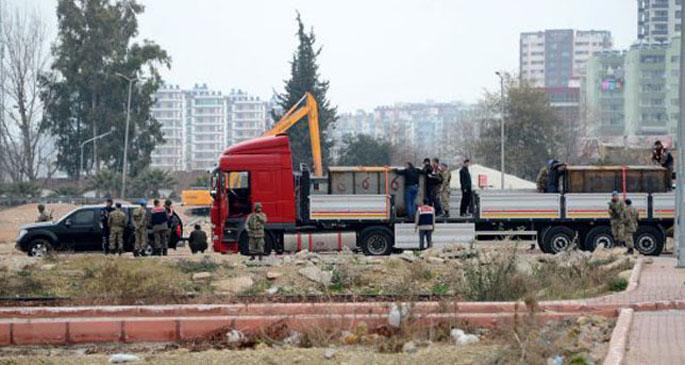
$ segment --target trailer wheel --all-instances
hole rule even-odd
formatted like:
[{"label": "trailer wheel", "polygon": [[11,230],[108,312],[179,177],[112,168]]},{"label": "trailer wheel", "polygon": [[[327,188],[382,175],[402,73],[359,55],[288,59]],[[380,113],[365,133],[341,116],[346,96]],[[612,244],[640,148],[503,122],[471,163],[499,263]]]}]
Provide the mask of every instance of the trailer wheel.
[{"label": "trailer wheel", "polygon": [[572,244],[575,234],[573,230],[567,227],[561,226],[557,226],[549,228],[544,235],[542,244],[544,248],[543,252],[554,254],[564,251],[570,248]]},{"label": "trailer wheel", "polygon": [[543,244],[544,240],[543,239],[551,227],[546,227],[539,231],[538,230],[537,238],[536,236],[538,246],[543,253],[548,253],[546,245]]},{"label": "trailer wheel", "polygon": [[615,240],[612,234],[610,226],[597,226],[590,230],[587,235],[584,246],[586,250],[592,251],[601,244],[606,248],[610,248],[615,246]]},{"label": "trailer wheel", "polygon": [[663,232],[655,226],[639,226],[634,238],[635,249],[645,255],[656,256],[660,255],[664,247],[665,237]]},{"label": "trailer wheel", "polygon": [[386,227],[368,227],[361,231],[360,236],[360,246],[365,255],[379,256],[382,255],[388,255],[392,252],[393,246],[393,239],[392,234]]}]

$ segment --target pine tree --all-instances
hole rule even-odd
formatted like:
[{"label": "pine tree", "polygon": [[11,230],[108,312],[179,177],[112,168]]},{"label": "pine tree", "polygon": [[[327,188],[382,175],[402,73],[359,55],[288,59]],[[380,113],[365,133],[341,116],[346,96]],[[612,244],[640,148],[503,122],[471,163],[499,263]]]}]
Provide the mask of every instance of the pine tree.
[{"label": "pine tree", "polygon": [[170,59],[166,52],[153,42],[145,40],[140,44],[133,41],[138,34],[137,16],[145,9],[134,0],[73,0],[59,0],[57,8],[58,28],[57,42],[53,48],[53,61],[50,73],[44,77],[42,97],[45,107],[45,121],[56,138],[58,166],[72,176],[79,176],[80,145],[83,141],[113,129],[113,134],[104,139],[85,145],[85,170],[97,170],[102,166],[120,171],[122,166],[128,87],[128,82],[117,75],[139,78],[132,89],[131,116],[129,135],[128,171],[134,175],[149,165],[151,152],[156,144],[163,141],[159,123],[150,116],[150,107],[154,104],[153,95],[162,82],[157,67],[162,66],[170,67]]},{"label": "pine tree", "polygon": [[[328,136],[337,118],[337,108],[332,106],[327,97],[329,82],[321,80],[318,70],[317,58],[320,54],[322,49],[314,44],[316,40],[313,29],[306,33],[299,12],[297,18],[298,30],[297,35],[299,44],[291,62],[291,72],[290,79],[285,82],[285,89],[284,93],[277,95],[277,103],[283,111],[287,111],[301,99],[305,92],[311,92],[318,103],[320,128],[321,134],[322,153],[325,166],[330,159],[329,152],[333,143]],[[312,166],[311,146],[308,129],[307,118],[291,128],[288,132],[293,156],[293,165],[296,169],[302,163]],[[273,120],[278,120],[282,116],[272,111]]]}]

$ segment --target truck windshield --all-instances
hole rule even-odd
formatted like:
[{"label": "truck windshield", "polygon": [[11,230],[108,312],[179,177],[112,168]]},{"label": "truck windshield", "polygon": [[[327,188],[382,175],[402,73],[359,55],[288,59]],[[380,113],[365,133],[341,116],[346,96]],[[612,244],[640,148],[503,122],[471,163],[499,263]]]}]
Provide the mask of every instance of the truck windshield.
[{"label": "truck windshield", "polygon": [[228,203],[229,217],[247,216],[251,211],[250,190],[249,172],[243,171],[233,171],[225,174],[224,178],[227,198],[228,196]]}]

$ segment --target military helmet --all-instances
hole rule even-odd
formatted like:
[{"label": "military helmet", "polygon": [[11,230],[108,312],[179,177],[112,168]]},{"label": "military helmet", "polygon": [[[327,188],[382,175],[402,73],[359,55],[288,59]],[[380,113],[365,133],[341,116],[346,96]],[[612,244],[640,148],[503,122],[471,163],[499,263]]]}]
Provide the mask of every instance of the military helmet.
[{"label": "military helmet", "polygon": [[257,210],[262,210],[262,203],[260,202],[256,202],[254,206],[254,208],[257,212]]}]

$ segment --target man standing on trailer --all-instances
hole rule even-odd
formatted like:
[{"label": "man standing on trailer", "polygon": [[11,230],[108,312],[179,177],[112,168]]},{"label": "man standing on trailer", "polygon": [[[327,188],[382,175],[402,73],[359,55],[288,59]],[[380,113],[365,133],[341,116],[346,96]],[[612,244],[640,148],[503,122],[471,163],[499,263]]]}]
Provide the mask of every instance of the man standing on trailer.
[{"label": "man standing on trailer", "polygon": [[617,246],[621,246],[624,244],[625,234],[624,224],[625,216],[625,210],[626,210],[624,202],[619,198],[619,194],[616,190],[612,194],[611,200],[609,203],[609,209],[610,223],[612,235],[615,241]]},{"label": "man standing on trailer", "polygon": [[[419,232],[419,249],[421,250],[432,247],[432,233],[435,227],[435,211],[429,199],[424,199],[423,205],[419,206],[415,219],[415,232]],[[426,241],[426,245],[424,249],[424,239]]]},{"label": "man standing on trailer", "polygon": [[422,171],[418,169],[410,162],[407,162],[405,170],[400,170],[396,173],[404,177],[404,187],[405,191],[404,193],[405,207],[408,219],[414,220],[414,215],[416,211],[416,199],[419,187],[419,177]]},{"label": "man standing on trailer", "polygon": [[251,258],[250,259],[251,261],[255,259],[256,254],[261,262],[264,253],[265,245],[265,233],[264,228],[267,221],[267,216],[262,211],[262,205],[260,202],[256,202],[254,206],[254,211],[247,216],[246,225],[249,241],[249,250]]},{"label": "man standing on trailer", "polygon": [[465,216],[468,214],[469,208],[471,204],[472,192],[472,185],[471,176],[468,168],[470,163],[470,159],[465,159],[462,167],[459,172],[460,178],[460,183],[462,195],[461,199],[460,208],[460,216]]},{"label": "man standing on trailer", "polygon": [[637,209],[632,205],[632,201],[630,199],[626,199],[625,202],[626,207],[624,217],[624,232],[625,236],[624,240],[627,247],[626,255],[632,255],[635,253],[634,248],[633,236],[637,230],[638,225],[639,213]]},{"label": "man standing on trailer", "polygon": [[671,153],[664,146],[661,141],[657,140],[654,144],[654,149],[652,153],[652,162],[665,168],[669,170],[669,176],[672,177],[674,161]]}]

